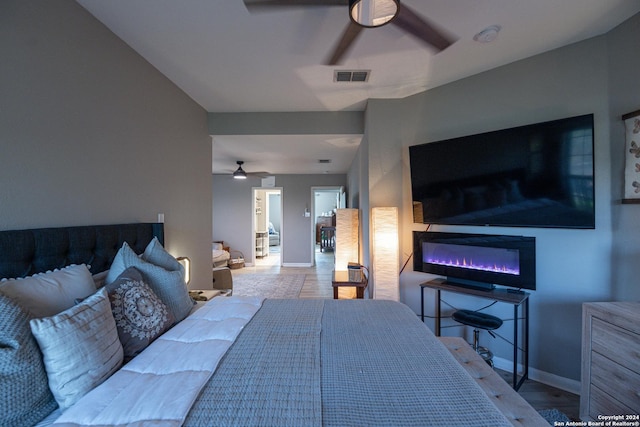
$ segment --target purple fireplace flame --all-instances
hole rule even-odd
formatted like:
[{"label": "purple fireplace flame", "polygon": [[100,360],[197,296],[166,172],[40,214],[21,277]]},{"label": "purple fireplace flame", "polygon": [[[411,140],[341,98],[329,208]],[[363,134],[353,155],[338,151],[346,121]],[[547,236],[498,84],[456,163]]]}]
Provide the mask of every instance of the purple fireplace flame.
[{"label": "purple fireplace flame", "polygon": [[439,265],[459,268],[471,270],[478,270],[501,274],[520,275],[520,266],[519,251],[516,249],[511,249],[450,244],[427,242],[423,242],[423,262]]}]

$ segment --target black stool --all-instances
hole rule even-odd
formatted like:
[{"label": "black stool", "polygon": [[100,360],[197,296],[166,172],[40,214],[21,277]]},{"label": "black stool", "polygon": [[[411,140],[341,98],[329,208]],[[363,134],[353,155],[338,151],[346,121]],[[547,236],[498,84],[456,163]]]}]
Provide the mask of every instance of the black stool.
[{"label": "black stool", "polygon": [[474,329],[474,336],[473,349],[484,359],[486,363],[493,367],[493,354],[488,348],[479,346],[479,329],[485,329],[491,336],[496,337],[491,331],[499,328],[504,323],[500,318],[487,314],[475,311],[462,309],[454,312],[452,318],[456,321],[465,325],[472,326]]}]

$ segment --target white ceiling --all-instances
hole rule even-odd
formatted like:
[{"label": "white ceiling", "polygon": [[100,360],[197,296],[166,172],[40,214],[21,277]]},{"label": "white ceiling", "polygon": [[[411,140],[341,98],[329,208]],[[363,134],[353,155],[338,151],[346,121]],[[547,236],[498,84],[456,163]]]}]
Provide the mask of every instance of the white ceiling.
[{"label": "white ceiling", "polygon": [[[249,14],[242,0],[78,0],[79,3],[209,112],[363,111],[369,98],[401,98],[524,58],[605,33],[640,11],[640,0],[402,0],[409,6],[459,39],[451,47],[437,54],[392,25],[364,30],[340,66],[322,65],[349,20],[346,7],[310,7]],[[271,173],[345,173],[353,158],[360,139],[342,135],[319,136],[214,136],[214,172],[223,173],[234,169],[235,160],[244,160],[246,171],[267,171]],[[365,83],[334,83],[333,74],[336,70],[371,69],[370,80]],[[495,42],[485,44],[474,41],[472,36],[490,25],[503,27]],[[333,158],[331,165],[318,165],[317,159]]]}]

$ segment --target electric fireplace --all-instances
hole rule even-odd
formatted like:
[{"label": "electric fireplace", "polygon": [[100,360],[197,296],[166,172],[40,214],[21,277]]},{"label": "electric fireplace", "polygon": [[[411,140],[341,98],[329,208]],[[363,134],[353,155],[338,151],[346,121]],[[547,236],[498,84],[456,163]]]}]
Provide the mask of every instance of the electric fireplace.
[{"label": "electric fireplace", "polygon": [[432,232],[414,232],[414,270],[444,276],[452,284],[490,290],[499,285],[521,289],[536,290],[536,258],[534,237],[498,235]]}]

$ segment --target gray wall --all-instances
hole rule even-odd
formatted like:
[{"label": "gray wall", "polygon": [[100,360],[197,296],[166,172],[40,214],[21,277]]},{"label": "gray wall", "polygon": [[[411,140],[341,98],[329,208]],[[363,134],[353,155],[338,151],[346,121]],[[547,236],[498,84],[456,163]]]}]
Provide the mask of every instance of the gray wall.
[{"label": "gray wall", "polygon": [[252,253],[252,247],[255,243],[255,239],[252,235],[252,188],[261,186],[261,178],[250,176],[245,180],[235,180],[228,174],[212,174],[212,190],[213,240],[223,240],[232,250],[241,251],[248,263]]},{"label": "gray wall", "polygon": [[194,281],[211,287],[211,197],[210,174],[211,142],[207,132],[207,113],[73,0],[4,0],[0,6],[0,187],[0,229],[8,229],[147,221],[156,221],[158,213],[165,213],[166,244],[170,252],[191,257]]},{"label": "gray wall", "polygon": [[[580,376],[581,320],[581,304],[586,301],[639,298],[637,256],[639,249],[637,214],[638,206],[620,206],[623,130],[619,115],[640,108],[637,78],[631,70],[639,59],[627,60],[628,52],[638,52],[640,29],[638,16],[609,35],[595,38],[511,64],[402,100],[369,100],[366,117],[366,135],[360,148],[367,151],[370,206],[401,206],[401,266],[411,255],[412,231],[427,228],[412,223],[408,146],[476,133],[588,113],[595,113],[596,230],[572,230],[469,227],[435,227],[431,229],[500,234],[522,234],[536,237],[538,251],[538,289],[531,297],[531,342],[530,365],[545,379],[557,383],[575,389]],[[411,262],[401,277],[401,299],[419,313],[419,284],[433,276],[412,272]],[[511,360],[512,347],[485,334],[482,338],[504,359]],[[462,308],[481,308],[485,301],[448,295],[448,302]],[[505,318],[513,318],[512,307],[496,308],[491,311]],[[511,335],[513,322],[506,322],[500,333],[508,339]],[[427,292],[427,309],[433,314],[433,294]],[[446,332],[453,335],[462,333],[459,327]]]},{"label": "gray wall", "polygon": [[[346,186],[346,175],[275,175],[275,187],[282,188],[282,199],[283,205],[281,231],[282,261],[284,266],[308,266],[313,260],[312,245],[312,234],[313,218],[304,216],[305,209],[311,209],[311,188],[317,186]],[[228,175],[213,174],[212,178],[213,188],[213,232],[214,240],[223,240],[229,243],[230,248],[241,251],[246,259],[250,258],[254,241],[251,231],[252,188],[261,186],[261,179],[250,177],[245,180],[234,180]]]},{"label": "gray wall", "polygon": [[611,32],[607,38],[610,65],[609,72],[611,139],[610,153],[612,161],[612,217],[613,229],[612,274],[611,284],[612,288],[611,299],[640,301],[640,220],[640,205],[621,205],[619,201],[623,196],[624,160],[624,149],[625,143],[624,126],[620,116],[633,111],[640,110],[640,80],[639,75],[640,63],[640,29],[640,13]]},{"label": "gray wall", "polygon": [[276,112],[254,113],[208,113],[208,126],[211,135],[294,135],[317,134],[362,134],[364,127],[364,112],[352,111],[341,111],[339,112]]}]

